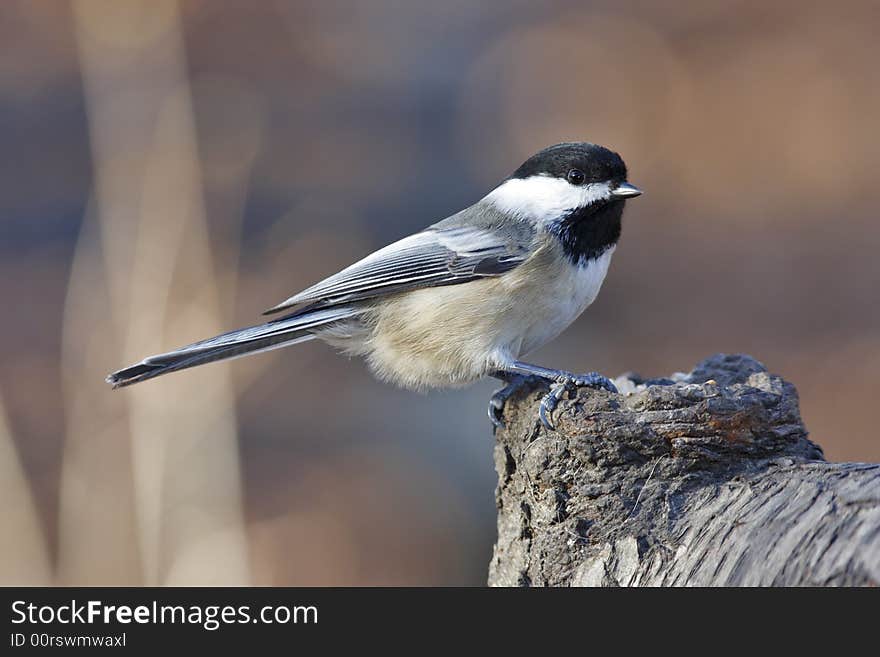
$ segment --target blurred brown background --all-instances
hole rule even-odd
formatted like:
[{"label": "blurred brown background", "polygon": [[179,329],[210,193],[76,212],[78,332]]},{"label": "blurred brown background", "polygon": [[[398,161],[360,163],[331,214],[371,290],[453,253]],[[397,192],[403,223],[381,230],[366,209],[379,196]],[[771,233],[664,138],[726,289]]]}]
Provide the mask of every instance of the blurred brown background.
[{"label": "blurred brown background", "polygon": [[562,140],[591,140],[621,151],[645,196],[628,205],[622,243],[600,298],[570,330],[532,358],[551,366],[658,375],[686,369],[714,351],[748,352],[798,385],[807,426],[832,460],[880,460],[873,393],[880,364],[880,183],[880,39],[880,4],[871,0],[828,3],[676,1],[341,2],[114,0],[7,0],[0,9],[0,289],[5,310],[0,328],[0,496],[0,582],[83,584],[483,584],[494,535],[492,437],[484,409],[493,384],[422,396],[373,382],[362,365],[315,343],[177,375],[114,393],[102,382],[105,373],[155,352],[258,320],[260,311],[370,251],[472,203],[537,149]]}]

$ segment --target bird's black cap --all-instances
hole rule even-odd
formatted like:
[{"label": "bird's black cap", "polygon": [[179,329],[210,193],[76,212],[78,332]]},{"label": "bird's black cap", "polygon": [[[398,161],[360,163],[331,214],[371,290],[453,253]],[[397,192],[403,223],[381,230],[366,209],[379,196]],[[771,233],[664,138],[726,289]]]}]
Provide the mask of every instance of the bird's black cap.
[{"label": "bird's black cap", "polygon": [[577,169],[585,174],[586,182],[625,181],[627,174],[626,167],[622,159],[617,153],[598,145],[586,142],[567,142],[554,145],[544,149],[527,159],[510,177],[523,179],[536,175],[548,175],[554,177],[565,178],[570,170]]}]

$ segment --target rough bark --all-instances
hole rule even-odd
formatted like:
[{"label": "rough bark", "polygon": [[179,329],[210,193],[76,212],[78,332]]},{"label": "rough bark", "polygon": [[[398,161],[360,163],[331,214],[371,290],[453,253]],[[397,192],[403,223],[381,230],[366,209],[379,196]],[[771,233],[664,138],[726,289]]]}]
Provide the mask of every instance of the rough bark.
[{"label": "rough bark", "polygon": [[646,382],[633,375],[617,378],[620,395],[584,388],[561,403],[554,414],[556,431],[545,430],[537,420],[537,405],[546,388],[524,383],[504,409],[505,425],[496,435],[498,537],[490,567],[489,584],[498,586],[739,585],[880,585],[880,464],[826,463],[820,447],[810,441],[800,417],[796,389],[748,356],[716,355],[699,364],[691,374]]}]

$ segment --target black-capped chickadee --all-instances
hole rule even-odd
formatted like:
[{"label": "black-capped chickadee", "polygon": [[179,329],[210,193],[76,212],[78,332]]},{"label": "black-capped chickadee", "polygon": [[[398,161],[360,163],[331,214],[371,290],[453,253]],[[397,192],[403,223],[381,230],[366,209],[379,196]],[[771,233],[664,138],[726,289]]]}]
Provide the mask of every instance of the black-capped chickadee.
[{"label": "black-capped chickadee", "polygon": [[318,338],[352,355],[364,356],[375,376],[410,389],[461,386],[488,375],[508,383],[490,401],[489,416],[499,426],[504,402],[520,377],[539,377],[551,383],[550,392],[541,403],[540,418],[551,429],[550,414],[567,389],[580,384],[614,390],[612,382],[595,372],[581,376],[524,363],[518,359],[556,337],[596,299],[620,235],[624,202],[642,192],[627,182],[626,166],[619,155],[594,143],[559,143],[535,154],[479,202],[413,235],[396,241],[268,310],[266,314],[288,311],[284,316],[260,325],[232,331],[167,353],[151,356],[106,378],[116,388],[210,362],[266,351]]}]

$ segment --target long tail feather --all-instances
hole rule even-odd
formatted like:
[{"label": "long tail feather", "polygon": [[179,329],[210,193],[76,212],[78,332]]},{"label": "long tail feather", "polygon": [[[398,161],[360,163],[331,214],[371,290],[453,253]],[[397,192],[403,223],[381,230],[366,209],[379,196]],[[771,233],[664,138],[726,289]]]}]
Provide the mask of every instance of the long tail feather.
[{"label": "long tail feather", "polygon": [[220,360],[228,360],[251,354],[272,350],[312,339],[314,329],[355,316],[359,311],[349,307],[343,307],[299,313],[263,324],[233,331],[165,353],[147,357],[141,362],[108,375],[105,380],[115,388],[127,386],[165,374]]}]

